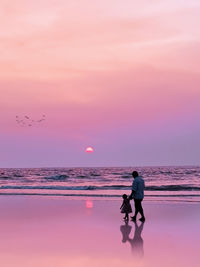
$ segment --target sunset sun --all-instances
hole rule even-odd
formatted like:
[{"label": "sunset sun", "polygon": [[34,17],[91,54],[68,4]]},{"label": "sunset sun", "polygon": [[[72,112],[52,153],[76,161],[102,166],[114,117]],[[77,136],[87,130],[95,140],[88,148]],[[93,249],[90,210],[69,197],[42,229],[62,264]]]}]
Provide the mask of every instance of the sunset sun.
[{"label": "sunset sun", "polygon": [[93,153],[94,151],[95,150],[91,147],[87,147],[85,150],[86,153]]}]

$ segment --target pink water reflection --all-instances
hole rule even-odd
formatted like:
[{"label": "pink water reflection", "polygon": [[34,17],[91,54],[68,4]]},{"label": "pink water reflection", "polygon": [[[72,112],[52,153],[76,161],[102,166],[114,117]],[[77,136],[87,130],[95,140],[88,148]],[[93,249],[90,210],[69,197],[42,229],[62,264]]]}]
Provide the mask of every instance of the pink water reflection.
[{"label": "pink water reflection", "polygon": [[122,221],[119,209],[120,203],[117,201],[94,201],[94,205],[91,213],[85,212],[88,210],[85,201],[69,201],[64,198],[28,197],[18,197],[0,197],[0,212],[1,216],[0,227],[0,234],[1,238],[0,249],[1,264],[5,267],[12,266],[29,267],[53,267],[57,266],[61,267],[72,266],[80,267],[85,266],[89,267],[108,266],[148,266],[157,267],[179,266],[183,267],[188,266],[198,267],[199,241],[199,207],[194,204],[151,204],[145,203],[144,207],[146,212],[147,220],[144,225],[136,225],[132,222],[126,224]]}]

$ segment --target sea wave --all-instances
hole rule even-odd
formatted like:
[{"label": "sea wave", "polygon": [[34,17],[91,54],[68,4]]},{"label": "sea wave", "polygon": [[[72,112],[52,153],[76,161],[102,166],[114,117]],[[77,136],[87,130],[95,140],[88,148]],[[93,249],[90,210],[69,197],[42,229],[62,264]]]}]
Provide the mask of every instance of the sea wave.
[{"label": "sea wave", "polygon": [[[38,185],[34,186],[24,185],[1,185],[0,189],[19,189],[23,190],[24,189],[41,190],[45,189],[50,190],[83,190],[87,191],[94,190],[131,190],[131,186],[121,185],[113,185],[95,186],[91,185],[85,186],[70,186],[54,185],[44,186]],[[164,185],[160,186],[147,186],[145,187],[145,191],[200,191],[200,187],[196,186],[180,185]]]},{"label": "sea wave", "polygon": [[145,187],[145,190],[148,191],[200,191],[200,187],[196,186],[182,185],[163,185],[161,186],[149,186]]},{"label": "sea wave", "polygon": [[0,176],[0,180],[5,180],[14,179],[12,177],[6,176]]},{"label": "sea wave", "polygon": [[59,180],[60,181],[65,180],[70,177],[67,175],[58,175],[54,176],[44,177],[44,179],[49,180]]}]

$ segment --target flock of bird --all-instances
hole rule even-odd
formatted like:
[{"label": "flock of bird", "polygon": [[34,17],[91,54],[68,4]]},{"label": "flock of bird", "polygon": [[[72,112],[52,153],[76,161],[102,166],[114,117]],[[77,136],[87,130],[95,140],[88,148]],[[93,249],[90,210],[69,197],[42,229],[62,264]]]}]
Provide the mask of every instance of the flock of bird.
[{"label": "flock of bird", "polygon": [[17,115],[16,118],[16,122],[19,126],[24,127],[31,127],[35,125],[36,124],[41,123],[46,120],[46,115],[42,115],[42,117],[41,118],[37,120],[33,120],[31,117],[27,116],[28,115],[22,116],[23,117]]}]

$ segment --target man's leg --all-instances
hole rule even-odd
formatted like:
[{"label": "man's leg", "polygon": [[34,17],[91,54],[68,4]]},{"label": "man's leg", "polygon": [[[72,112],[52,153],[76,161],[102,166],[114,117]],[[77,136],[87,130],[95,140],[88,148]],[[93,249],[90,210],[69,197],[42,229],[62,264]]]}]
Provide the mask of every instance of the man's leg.
[{"label": "man's leg", "polygon": [[142,217],[140,219],[141,221],[145,221],[145,218],[142,206],[142,200],[138,200],[138,210]]},{"label": "man's leg", "polygon": [[133,217],[132,218],[133,221],[136,221],[136,218],[139,211],[138,206],[138,200],[136,199],[134,199],[135,211],[135,213]]}]

